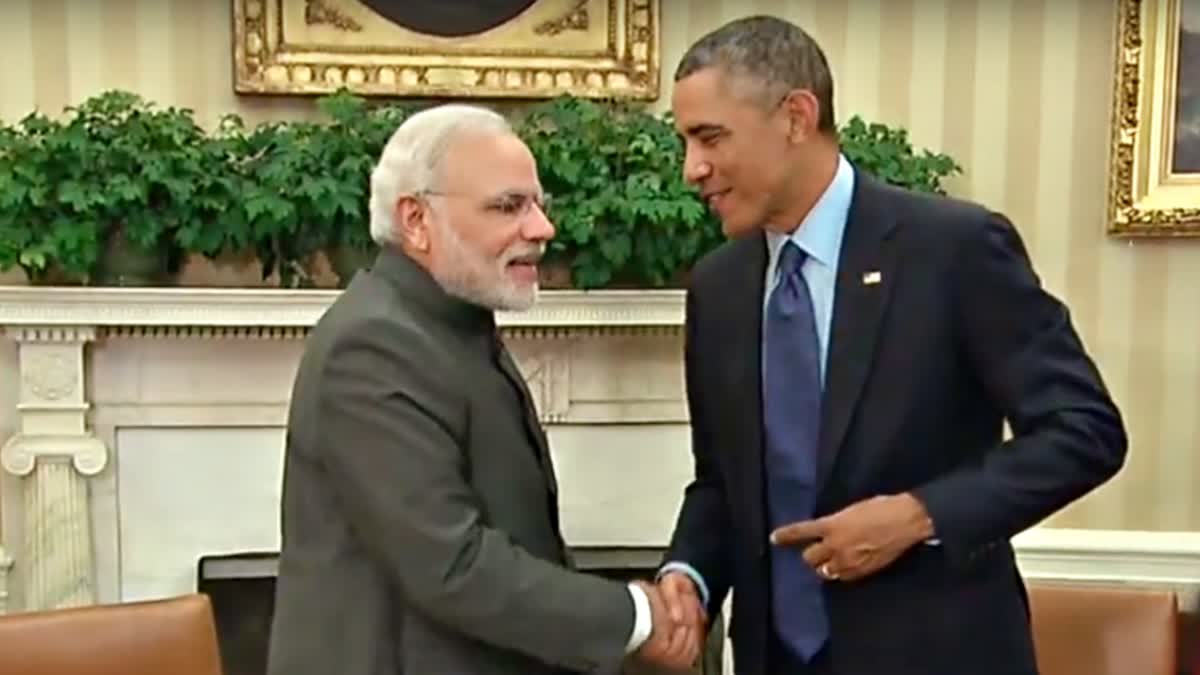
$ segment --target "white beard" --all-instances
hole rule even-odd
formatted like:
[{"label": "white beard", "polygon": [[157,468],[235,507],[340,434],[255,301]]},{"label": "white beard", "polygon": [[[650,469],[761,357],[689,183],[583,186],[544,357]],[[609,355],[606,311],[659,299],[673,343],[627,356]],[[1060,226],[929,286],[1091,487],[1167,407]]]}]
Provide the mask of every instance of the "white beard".
[{"label": "white beard", "polygon": [[431,274],[446,292],[469,302],[492,310],[507,311],[527,311],[535,304],[539,290],[537,280],[530,284],[522,284],[515,281],[507,274],[508,263],[524,255],[544,253],[544,245],[516,244],[502,254],[498,259],[490,260],[483,254],[469,246],[446,221],[437,217],[436,222],[440,230],[443,249],[437,256],[437,260],[431,266]]}]

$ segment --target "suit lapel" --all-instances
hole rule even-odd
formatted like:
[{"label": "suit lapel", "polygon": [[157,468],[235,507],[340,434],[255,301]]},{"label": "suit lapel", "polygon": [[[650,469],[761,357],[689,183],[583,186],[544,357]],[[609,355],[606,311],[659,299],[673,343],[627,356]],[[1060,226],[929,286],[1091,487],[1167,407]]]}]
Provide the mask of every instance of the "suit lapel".
[{"label": "suit lapel", "polygon": [[729,411],[726,421],[734,431],[733,437],[744,441],[738,448],[743,455],[734,464],[743,468],[741,494],[747,496],[751,517],[748,522],[759,531],[749,533],[752,541],[760,543],[760,552],[766,549],[765,515],[764,442],[762,388],[762,344],[763,298],[767,259],[766,238],[759,232],[739,243],[736,277],[731,280],[732,302],[728,303],[729,319],[725,323],[732,331],[728,356],[718,353],[711,355],[718,360],[725,358],[730,370],[730,391],[744,392],[741,406]]},{"label": "suit lapel", "polygon": [[535,443],[538,459],[552,494],[557,494],[557,485],[547,441],[543,432],[536,408],[526,382],[510,355],[501,338],[497,335],[498,351],[497,359],[501,369],[519,394],[524,412],[524,421],[529,435]]},{"label": "suit lapel", "polygon": [[883,316],[898,272],[897,249],[890,238],[896,223],[885,203],[884,188],[864,173],[858,172],[840,256],[830,337],[818,462],[818,486],[824,486],[833,468],[869,372]]}]

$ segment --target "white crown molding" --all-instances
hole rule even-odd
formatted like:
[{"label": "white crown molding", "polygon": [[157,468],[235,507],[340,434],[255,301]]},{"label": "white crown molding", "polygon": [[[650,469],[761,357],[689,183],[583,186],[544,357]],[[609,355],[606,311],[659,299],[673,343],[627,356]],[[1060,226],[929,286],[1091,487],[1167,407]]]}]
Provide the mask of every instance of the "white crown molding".
[{"label": "white crown molding", "polygon": [[[215,288],[101,288],[0,286],[0,325],[15,328],[33,326],[176,327],[312,327],[341,291],[334,290],[235,289]],[[497,323],[505,327],[678,327],[684,320],[684,293],[678,290],[600,290],[596,291],[543,291],[535,308],[525,313],[498,312]]]},{"label": "white crown molding", "polygon": [[1038,527],[1019,534],[1013,541],[1023,576],[1032,579],[1068,582],[1131,584],[1141,586],[1163,586],[1184,590],[1193,596],[1200,588],[1200,532],[1104,530]]}]

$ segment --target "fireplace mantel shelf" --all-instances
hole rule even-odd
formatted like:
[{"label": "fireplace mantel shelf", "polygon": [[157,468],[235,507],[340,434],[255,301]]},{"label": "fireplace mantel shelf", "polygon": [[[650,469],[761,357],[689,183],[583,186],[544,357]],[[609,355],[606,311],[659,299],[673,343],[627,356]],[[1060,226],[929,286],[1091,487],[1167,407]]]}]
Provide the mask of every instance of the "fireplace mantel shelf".
[{"label": "fireplace mantel shelf", "polygon": [[[120,288],[0,286],[0,326],[17,327],[89,326],[104,327],[311,327],[341,292],[337,290],[300,290],[212,288]],[[518,313],[497,313],[500,326],[554,328],[682,326],[684,318],[684,293],[678,290],[614,290],[580,291],[543,291],[534,310]]]}]

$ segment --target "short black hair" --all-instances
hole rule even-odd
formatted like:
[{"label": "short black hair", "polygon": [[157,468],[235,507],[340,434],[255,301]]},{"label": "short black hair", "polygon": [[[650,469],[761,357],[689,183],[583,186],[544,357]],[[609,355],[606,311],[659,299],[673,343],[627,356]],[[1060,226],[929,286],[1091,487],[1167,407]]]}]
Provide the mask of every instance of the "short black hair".
[{"label": "short black hair", "polygon": [[833,80],[825,55],[815,40],[799,26],[774,16],[756,15],[732,21],[703,36],[687,50],[681,59],[674,76],[676,82],[706,68],[717,67],[734,76],[757,80],[763,89],[764,104],[774,104],[790,90],[803,89],[811,91],[818,101],[819,116],[818,129],[825,133],[834,133],[836,128],[833,98]]}]

